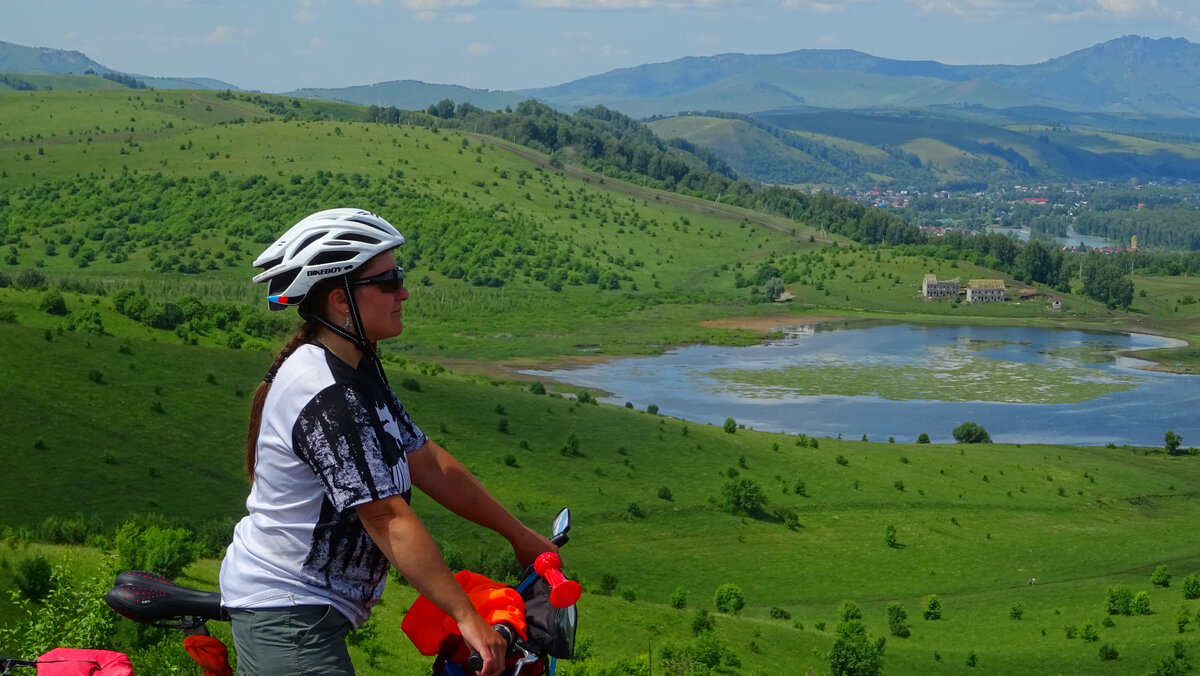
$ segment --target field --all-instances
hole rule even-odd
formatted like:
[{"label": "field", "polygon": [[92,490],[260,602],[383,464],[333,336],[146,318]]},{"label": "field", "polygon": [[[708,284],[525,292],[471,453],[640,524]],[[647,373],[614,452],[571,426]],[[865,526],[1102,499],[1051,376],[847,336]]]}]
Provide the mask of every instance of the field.
[{"label": "field", "polygon": [[[599,664],[689,642],[694,611],[710,608],[716,587],[731,582],[743,588],[748,605],[738,616],[716,615],[719,638],[742,660],[742,673],[822,671],[841,603],[852,599],[862,608],[871,634],[887,635],[884,607],[898,601],[907,609],[912,637],[888,639],[886,673],[961,672],[971,651],[984,671],[1123,673],[1147,670],[1180,637],[1174,625],[1180,607],[1195,615],[1200,602],[1184,600],[1178,586],[1155,588],[1148,580],[1156,566],[1169,565],[1177,580],[1200,569],[1200,558],[1187,535],[1198,515],[1196,459],[1143,455],[1124,449],[997,445],[972,446],[867,443],[821,439],[816,449],[794,437],[698,425],[619,407],[580,404],[569,398],[531,394],[524,387],[443,373],[412,363],[392,369],[392,382],[415,381],[419,389],[400,390],[414,416],[439,442],[456,451],[485,483],[531,525],[547,524],[558,506],[572,506],[577,528],[564,554],[570,574],[585,583],[581,631]],[[112,523],[129,512],[152,511],[187,520],[237,518],[246,488],[239,467],[246,394],[265,366],[263,354],[144,343],[66,333],[47,341],[38,330],[0,326],[4,349],[29,376],[4,382],[0,397],[23,405],[2,423],[9,483],[23,488],[2,498],[8,525],[35,528],[48,517],[87,514]],[[503,545],[418,498],[415,503],[449,555],[467,561],[502,555]],[[1114,583],[1149,592],[1154,615],[1115,618],[1116,627],[1103,627],[1105,589]],[[734,476],[759,484],[767,500],[764,510],[751,516],[728,515],[718,507],[724,487]],[[416,673],[417,658],[401,639],[388,639],[380,673]],[[412,591],[394,583],[378,620],[383,636],[392,637]],[[1089,624],[1122,655],[1112,665],[1098,660],[1098,644],[1067,638],[1065,627]],[[935,593],[946,608],[942,621],[921,620],[923,598]],[[211,588],[216,564],[201,562],[189,581]],[[10,544],[2,557],[13,564],[37,548]],[[887,547],[883,534],[890,523],[897,529],[897,545]],[[688,607],[676,611],[669,600],[684,591]],[[799,522],[790,530],[780,516],[790,509]],[[562,453],[572,434],[579,440],[577,453]],[[1015,603],[1024,607],[1022,620],[1008,619]],[[602,593],[606,576],[618,581],[609,594]]]},{"label": "field", "polygon": [[[1181,638],[1194,646],[1200,601],[1183,599],[1179,580],[1200,571],[1200,557],[1189,537],[1199,513],[1196,458],[1146,454],[1140,449],[1051,446],[882,444],[722,430],[626,408],[581,403],[567,387],[540,396],[502,375],[510,365],[657,352],[685,342],[751,343],[762,334],[716,327],[713,320],[786,314],[1151,330],[1195,340],[1200,313],[1196,279],[1138,277],[1132,310],[1116,312],[1076,294],[1063,294],[1064,313],[1049,313],[1050,291],[1005,279],[1020,302],[979,306],[919,300],[921,276],[997,277],[983,266],[856,245],[803,223],[778,224],[756,213],[623,184],[483,137],[427,127],[366,124],[355,106],[172,91],[0,92],[0,274],[0,348],[7,377],[0,380],[0,451],[12,489],[0,495],[0,583],[9,588],[21,561],[40,552],[85,571],[109,565],[101,549],[46,544],[47,519],[90,521],[104,533],[134,514],[154,513],[204,533],[222,533],[242,514],[246,485],[240,466],[248,399],[295,318],[266,312],[250,282],[252,257],[282,228],[315,208],[351,203],[378,209],[410,238],[400,254],[411,280],[405,334],[382,346],[393,383],[422,428],[461,457],[489,488],[531,525],[547,524],[561,505],[574,508],[577,529],[564,554],[569,574],[585,583],[580,632],[591,654],[575,673],[636,660],[693,644],[692,621],[725,582],[743,588],[747,606],[737,615],[713,613],[718,638],[741,663],[721,673],[825,673],[842,601],[856,601],[873,636],[888,636],[886,606],[903,603],[913,635],[887,639],[886,673],[1125,673],[1149,671]],[[397,633],[411,589],[392,583],[378,617],[383,654],[354,653],[362,673],[418,673],[423,662]],[[419,497],[414,501],[450,558],[467,566],[505,554],[495,537],[460,523]],[[1116,583],[1149,594],[1152,614],[1104,619],[1105,590]],[[735,479],[759,486],[766,503],[743,515],[720,507]],[[189,570],[188,583],[213,588],[217,562],[205,559]],[[796,296],[789,304],[766,302],[760,289],[775,276]],[[943,620],[922,620],[922,603],[932,593],[945,604]],[[1176,582],[1164,589],[1148,582],[1159,565],[1171,567]],[[1193,347],[1160,359],[1200,364]],[[15,606],[0,603],[0,624],[18,619]],[[1104,643],[1120,651],[1116,662],[1098,658]],[[1193,620],[1180,635],[1176,622],[1182,607]],[[1072,639],[1087,625],[1101,640]],[[896,527],[895,547],[884,543],[888,525]]]}]

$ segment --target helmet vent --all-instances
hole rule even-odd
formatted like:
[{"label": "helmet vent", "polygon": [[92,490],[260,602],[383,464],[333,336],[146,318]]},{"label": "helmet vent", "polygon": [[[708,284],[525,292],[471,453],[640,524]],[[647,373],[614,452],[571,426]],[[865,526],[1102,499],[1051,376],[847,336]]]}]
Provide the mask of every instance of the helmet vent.
[{"label": "helmet vent", "polygon": [[310,266],[316,266],[331,263],[343,262],[353,259],[357,253],[348,249],[341,251],[324,251],[312,257],[309,263]]}]

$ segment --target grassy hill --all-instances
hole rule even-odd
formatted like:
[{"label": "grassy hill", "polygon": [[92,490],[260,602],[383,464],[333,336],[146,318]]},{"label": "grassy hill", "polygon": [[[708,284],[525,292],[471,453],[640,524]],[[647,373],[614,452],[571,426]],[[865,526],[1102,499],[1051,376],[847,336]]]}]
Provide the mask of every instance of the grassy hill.
[{"label": "grassy hill", "polygon": [[[393,382],[413,381],[402,393],[415,418],[434,438],[459,454],[490,488],[532,525],[547,523],[559,505],[573,507],[577,529],[564,554],[570,574],[585,584],[580,633],[599,665],[689,643],[694,611],[708,607],[719,584],[739,584],[748,603],[739,616],[716,615],[717,637],[742,660],[735,673],[823,671],[842,600],[860,604],[872,635],[886,636],[885,606],[899,601],[908,611],[911,638],[888,638],[886,673],[962,672],[969,652],[991,673],[1124,673],[1147,671],[1180,637],[1174,622],[1180,607],[1195,615],[1200,601],[1184,601],[1177,581],[1200,568],[1200,556],[1184,535],[1198,516],[1196,459],[1144,456],[1122,449],[995,445],[972,446],[867,443],[821,439],[815,449],[795,437],[693,424],[633,410],[529,393],[526,388],[440,373],[413,363],[390,368]],[[35,526],[49,516],[85,513],[118,520],[126,511],[154,511],[186,520],[236,518],[246,489],[238,465],[248,389],[261,374],[266,355],[64,334],[46,339],[40,330],[2,325],[0,339],[23,377],[4,379],[0,396],[22,407],[1,424],[8,476],[21,490],[2,497],[7,524]],[[504,549],[490,534],[466,527],[419,497],[414,502],[451,557],[468,562],[503,555]],[[1152,616],[1115,617],[1115,627],[1104,627],[1104,591],[1114,583],[1150,593]],[[718,506],[730,478],[748,479],[762,488],[767,506],[749,517],[725,513]],[[387,640],[379,668],[363,667],[364,673],[412,673],[421,662],[401,638]],[[394,583],[379,614],[380,634],[392,637],[412,591]],[[922,602],[933,593],[945,604],[943,620],[921,620]],[[1159,564],[1174,570],[1176,585],[1159,589],[1148,582]],[[212,586],[214,563],[195,566],[191,582]],[[1068,637],[1065,627],[1096,629],[1101,642]],[[1121,658],[1110,665],[1096,655],[1102,642],[1116,646]],[[14,565],[31,552],[9,543],[0,554]],[[884,544],[887,525],[897,528],[897,547]],[[669,601],[683,591],[688,604],[681,612]],[[799,524],[789,530],[780,515],[791,511]],[[573,434],[579,450],[561,452]],[[30,397],[30,381],[44,391]],[[1018,603],[1022,619],[1009,619]]]},{"label": "grassy hill", "polygon": [[[265,312],[249,280],[251,258],[281,229],[314,209],[348,203],[378,209],[410,238],[401,252],[412,283],[405,334],[383,346],[392,380],[422,428],[457,454],[528,523],[541,526],[564,504],[575,509],[577,530],[564,553],[570,574],[585,583],[581,630],[597,667],[646,654],[689,645],[695,610],[710,608],[716,587],[729,581],[743,587],[748,604],[739,616],[716,615],[717,637],[742,663],[726,673],[822,673],[843,599],[858,602],[873,636],[887,636],[886,605],[901,602],[913,636],[888,639],[887,673],[964,672],[968,653],[995,673],[1146,671],[1172,648],[1180,606],[1194,617],[1199,603],[1147,582],[1156,565],[1170,565],[1179,579],[1200,569],[1200,559],[1186,536],[1197,516],[1195,458],[1148,457],[1127,449],[889,444],[820,439],[815,448],[796,437],[719,429],[618,407],[589,404],[470,373],[499,365],[655,352],[680,342],[756,342],[759,334],[702,327],[701,319],[820,312],[947,321],[1048,323],[1045,294],[1032,286],[1024,303],[969,307],[916,299],[921,275],[994,277],[982,266],[850,244],[818,227],[613,180],[486,137],[433,127],[366,124],[359,107],[278,97],[189,91],[0,92],[0,272],[0,341],[7,377],[0,380],[0,454],[14,488],[1,496],[0,584],[8,586],[20,561],[37,552],[66,553],[28,540],[50,518],[93,517],[109,529],[131,513],[157,512],[212,535],[241,514],[246,488],[239,469],[248,397],[295,317]],[[1121,314],[1075,295],[1062,294],[1075,321],[1116,329],[1140,318],[1187,336],[1197,334],[1194,278],[1138,280],[1154,292]],[[421,663],[396,629],[411,590],[393,583],[378,618],[385,652],[374,668],[356,651],[363,673],[416,673]],[[418,508],[455,562],[491,564],[504,546],[417,498]],[[1149,592],[1153,614],[1104,621],[1104,590],[1114,583]],[[719,508],[728,481],[748,478],[763,490],[765,507],[746,516]],[[765,302],[753,279],[771,265],[797,297],[788,305]],[[920,620],[922,600],[936,593],[947,609],[941,621]],[[216,564],[208,560],[189,571],[194,584],[212,587]],[[1066,636],[1087,623],[1100,633],[1100,643]],[[1101,662],[1096,651],[1105,642],[1120,650],[1117,662]],[[180,323],[160,329],[168,304],[178,307]],[[101,558],[94,550],[69,550],[72,560]],[[883,543],[888,524],[897,527],[897,548]],[[677,592],[687,593],[686,609],[671,606]]]}]

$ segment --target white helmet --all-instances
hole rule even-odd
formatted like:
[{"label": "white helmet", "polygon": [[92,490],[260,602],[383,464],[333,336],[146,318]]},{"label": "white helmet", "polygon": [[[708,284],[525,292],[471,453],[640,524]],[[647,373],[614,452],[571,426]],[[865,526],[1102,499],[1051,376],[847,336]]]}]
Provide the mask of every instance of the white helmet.
[{"label": "white helmet", "polygon": [[314,213],[292,226],[254,261],[253,265],[264,270],[253,278],[255,283],[268,282],[267,299],[271,310],[277,310],[300,304],[313,285],[322,279],[348,274],[378,254],[403,244],[406,240],[389,222],[371,212],[352,208],[337,208]]}]

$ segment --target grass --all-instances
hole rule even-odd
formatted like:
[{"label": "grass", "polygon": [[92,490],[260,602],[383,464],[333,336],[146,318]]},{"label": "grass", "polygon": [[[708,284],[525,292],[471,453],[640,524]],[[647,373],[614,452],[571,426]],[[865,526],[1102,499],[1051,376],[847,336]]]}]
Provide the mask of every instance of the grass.
[{"label": "grass", "polygon": [[[817,449],[796,445],[796,437],[694,424],[623,408],[531,394],[524,387],[426,370],[413,361],[392,367],[392,381],[417,380],[420,390],[401,390],[415,421],[459,456],[503,501],[532,526],[547,524],[560,506],[572,506],[577,527],[564,554],[569,574],[585,584],[581,630],[600,662],[638,654],[690,641],[691,612],[708,606],[716,587],[730,581],[744,588],[748,605],[738,617],[717,616],[718,636],[742,658],[744,671],[821,669],[842,600],[858,602],[874,635],[885,634],[884,607],[897,600],[908,610],[913,637],[888,640],[888,673],[927,673],[936,650],[951,668],[973,650],[988,669],[1039,673],[1049,664],[1073,672],[1116,673],[1147,669],[1175,641],[1174,612],[1183,601],[1177,588],[1151,588],[1148,575],[1160,564],[1172,566],[1177,578],[1200,569],[1200,559],[1183,534],[1200,514],[1194,487],[1200,474],[1196,459],[1144,456],[1128,450],[1056,446],[879,444],[821,439]],[[0,423],[0,447],[12,485],[22,486],[0,503],[8,525],[36,526],[45,516],[89,511],[114,524],[129,511],[155,511],[187,520],[237,517],[246,490],[239,463],[246,401],[233,390],[248,391],[265,367],[266,354],[135,342],[122,353],[122,339],[64,334],[46,341],[41,330],[0,325],[12,375],[0,385],[0,397],[21,406]],[[1118,627],[1099,631],[1122,652],[1109,672],[1093,646],[1064,636],[1063,625],[1101,622],[1104,588],[1117,582],[1151,593],[1155,616],[1116,619]],[[469,557],[476,551],[506,551],[493,534],[469,527],[418,495],[413,502],[440,541]],[[762,486],[769,502],[767,513],[752,517],[724,514],[714,504],[732,470]],[[422,662],[402,641],[388,641],[381,666],[362,673],[413,673]],[[378,618],[382,635],[393,636],[412,590],[393,583]],[[947,616],[937,623],[920,620],[920,601],[931,592],[943,600]],[[801,528],[792,532],[770,514],[773,507],[795,509]],[[689,607],[681,613],[667,603],[677,587],[688,591]],[[212,586],[212,561],[190,574],[199,586]],[[784,608],[803,628],[769,617],[772,607]],[[598,593],[606,574],[619,580],[612,597]],[[898,527],[898,548],[883,544],[887,524]],[[1025,620],[1008,620],[1008,607],[1025,603]],[[580,441],[577,455],[560,453],[572,433]],[[30,396],[28,382],[43,382],[45,394]],[[88,380],[92,368],[105,374],[104,385]],[[804,481],[807,498],[794,493],[795,481]],[[496,430],[501,416],[509,421],[507,434]],[[657,497],[662,486],[671,488],[671,500]],[[161,400],[163,415],[148,409]]]},{"label": "grass", "polygon": [[[135,287],[157,302],[190,295],[247,304],[253,229],[264,218],[245,205],[226,222],[208,219],[189,239],[139,247],[122,263],[100,257],[85,269],[66,254],[47,255],[46,243],[85,234],[94,217],[55,217],[75,199],[71,187],[153,177],[265,176],[284,196],[252,193],[258,210],[283,204],[296,213],[270,212],[279,227],[316,206],[292,191],[291,177],[329,170],[333,195],[364,203],[434,205],[396,211],[395,221],[418,242],[452,226],[484,225],[472,239],[525,219],[570,255],[629,272],[619,291],[569,283],[558,294],[521,275],[501,289],[482,288],[417,265],[405,334],[385,345],[393,382],[414,379],[421,389],[401,392],[418,425],[461,457],[502,500],[531,525],[547,524],[560,506],[575,509],[577,532],[564,554],[569,574],[585,583],[581,631],[600,663],[690,641],[690,612],[711,605],[716,586],[731,581],[745,588],[748,604],[739,617],[717,616],[718,635],[742,658],[744,673],[821,671],[842,600],[860,603],[872,634],[885,634],[884,607],[898,600],[908,609],[913,638],[888,640],[888,673],[961,670],[968,651],[994,672],[1125,673],[1148,670],[1177,637],[1172,618],[1182,596],[1147,584],[1154,566],[1167,563],[1179,578],[1200,568],[1188,538],[1197,517],[1197,461],[1100,448],[881,444],[821,439],[818,449],[796,445],[795,437],[713,427],[556,396],[537,396],[512,383],[437,371],[432,362],[449,358],[492,362],[651,353],[685,342],[752,343],[758,334],[703,328],[702,320],[742,316],[815,313],[925,321],[1114,328],[1141,325],[1194,339],[1197,330],[1196,279],[1140,277],[1133,313],[1118,313],[1068,293],[1063,314],[1051,314],[1046,294],[980,307],[917,299],[921,276],[995,277],[995,272],[971,265],[822,242],[823,234],[799,223],[780,232],[707,205],[622,185],[619,191],[584,173],[557,172],[470,135],[353,122],[350,109],[329,105],[341,121],[252,121],[267,114],[247,102],[191,92],[68,92],[0,93],[0,160],[8,225],[45,215],[37,227],[7,231],[5,274],[36,268],[64,291],[69,311],[97,311],[106,336],[63,331],[64,319],[38,310],[41,291],[0,287],[0,348],[7,374],[0,382],[0,449],[11,489],[0,497],[3,526],[34,529],[48,516],[94,515],[112,527],[133,512],[155,512],[194,523],[238,518],[246,493],[240,458],[249,397],[281,340],[247,342],[264,350],[226,350],[220,330],[197,334],[197,345],[121,316],[112,308],[111,291]],[[1124,618],[1100,634],[1122,652],[1116,663],[1100,662],[1095,645],[1064,638],[1062,624],[1099,623],[1104,587],[1118,582],[1151,592],[1155,616]],[[492,534],[469,527],[418,496],[416,506],[441,542],[467,556],[506,549]],[[752,516],[730,516],[715,506],[732,469],[763,486],[769,511]],[[243,250],[231,263],[195,274],[151,272],[151,254],[227,251],[233,241]],[[762,264],[776,265],[797,298],[789,304],[768,303],[737,279],[753,278]],[[374,669],[356,652],[364,673],[415,673],[426,664],[397,638]],[[392,583],[379,617],[382,635],[394,637],[411,589]],[[199,211],[173,212],[162,203],[145,229],[183,230]],[[944,600],[946,620],[920,621],[920,600],[932,592]],[[215,561],[188,571],[197,586],[215,585]],[[669,597],[680,586],[690,593],[686,612],[670,608]],[[244,197],[230,186],[206,206],[227,206]],[[802,527],[788,531],[775,509],[794,510]],[[804,628],[769,617],[773,606],[787,610]],[[619,580],[614,596],[598,593],[606,574]],[[886,525],[896,525],[900,548],[883,544]],[[1008,620],[1009,607],[1025,602],[1025,620]],[[562,453],[570,434],[579,439],[579,453]],[[11,607],[0,603],[0,618],[11,620]],[[82,294],[67,282],[99,290]],[[355,172],[371,180],[355,188]],[[810,497],[793,492],[799,479]]]}]

